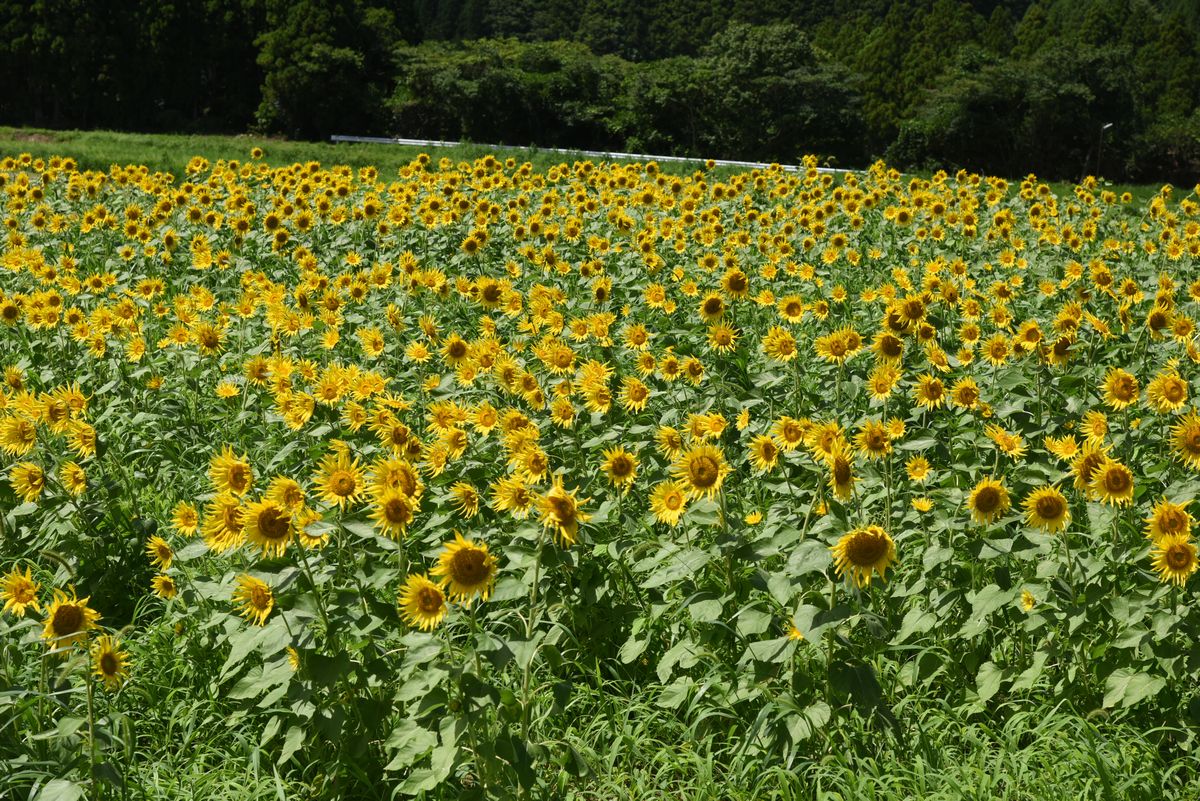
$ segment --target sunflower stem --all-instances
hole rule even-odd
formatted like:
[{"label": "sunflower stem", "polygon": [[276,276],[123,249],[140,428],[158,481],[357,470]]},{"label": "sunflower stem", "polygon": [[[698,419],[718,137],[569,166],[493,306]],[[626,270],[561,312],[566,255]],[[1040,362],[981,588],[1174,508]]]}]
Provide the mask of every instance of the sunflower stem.
[{"label": "sunflower stem", "polygon": [[[538,539],[536,549],[532,583],[530,589],[529,608],[525,621],[525,640],[529,641],[532,635],[537,607],[541,565],[546,530],[544,527]],[[531,656],[522,667],[522,734],[524,741],[529,742],[530,716],[530,677],[533,659]]]},{"label": "sunflower stem", "polygon": [[94,680],[89,671],[87,678],[86,689],[89,743],[89,770],[92,798],[99,799],[100,793],[97,785],[96,768],[97,760],[94,716]]}]

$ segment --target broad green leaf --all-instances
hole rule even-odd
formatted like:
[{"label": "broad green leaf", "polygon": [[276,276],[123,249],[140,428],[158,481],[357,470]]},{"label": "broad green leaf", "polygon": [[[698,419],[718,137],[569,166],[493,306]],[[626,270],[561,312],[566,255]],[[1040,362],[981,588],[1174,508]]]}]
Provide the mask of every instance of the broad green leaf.
[{"label": "broad green leaf", "polygon": [[1103,707],[1108,708],[1116,706],[1127,707],[1154,696],[1165,687],[1166,681],[1161,677],[1137,672],[1130,668],[1122,667],[1111,673],[1106,681]]}]

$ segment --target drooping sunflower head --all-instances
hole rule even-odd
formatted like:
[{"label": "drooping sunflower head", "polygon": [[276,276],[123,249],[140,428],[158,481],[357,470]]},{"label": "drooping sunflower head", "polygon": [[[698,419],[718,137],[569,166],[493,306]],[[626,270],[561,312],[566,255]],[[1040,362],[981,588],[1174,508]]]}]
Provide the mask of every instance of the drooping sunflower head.
[{"label": "drooping sunflower head", "polygon": [[563,546],[575,544],[579,525],[590,519],[590,515],[583,513],[575,496],[575,491],[568,492],[563,486],[561,476],[555,476],[551,490],[541,497],[539,505],[544,525],[553,529],[556,537]]},{"label": "drooping sunflower head", "polygon": [[968,499],[968,505],[975,521],[983,525],[989,524],[1004,514],[1010,506],[1010,500],[1008,492],[1001,482],[989,477],[981,480],[972,491]]},{"label": "drooping sunflower head", "polygon": [[831,490],[838,499],[843,501],[848,500],[852,497],[854,484],[856,480],[853,471],[853,456],[849,447],[842,441],[838,439],[826,461],[829,468],[828,484]]},{"label": "drooping sunflower head", "polygon": [[866,587],[870,582],[873,574],[877,574],[886,582],[885,572],[895,559],[896,551],[894,542],[888,533],[879,525],[870,525],[852,531],[842,536],[831,549],[834,557],[836,569],[840,578],[851,578],[858,587]]},{"label": "drooping sunflower head", "polygon": [[456,531],[454,541],[445,543],[438,563],[431,572],[432,576],[440,577],[450,599],[468,604],[475,595],[485,602],[491,593],[496,575],[496,557],[488,552],[486,543],[468,540]]},{"label": "drooping sunflower head", "polygon": [[1068,505],[1065,497],[1056,487],[1046,486],[1033,491],[1025,500],[1024,505],[1026,512],[1026,521],[1030,525],[1050,533],[1064,530],[1070,518]]},{"label": "drooping sunflower head", "polygon": [[274,598],[271,588],[263,581],[246,573],[237,578],[237,585],[232,597],[233,601],[240,606],[239,612],[244,618],[258,625],[264,625],[266,620],[274,606]]}]

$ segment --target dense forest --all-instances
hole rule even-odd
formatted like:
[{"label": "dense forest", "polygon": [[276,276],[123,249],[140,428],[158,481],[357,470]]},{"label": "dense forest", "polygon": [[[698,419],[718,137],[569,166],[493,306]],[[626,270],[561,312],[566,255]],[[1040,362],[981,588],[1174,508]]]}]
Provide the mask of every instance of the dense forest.
[{"label": "dense forest", "polygon": [[1200,170],[1200,4],[1191,0],[671,0],[256,0],[0,0],[0,123],[149,131],[260,132],[319,140],[333,133],[394,135],[788,161],[810,151],[838,165],[861,165],[880,155],[904,167],[962,166],[999,174],[1076,178],[1089,171],[1121,179],[1194,181]]}]

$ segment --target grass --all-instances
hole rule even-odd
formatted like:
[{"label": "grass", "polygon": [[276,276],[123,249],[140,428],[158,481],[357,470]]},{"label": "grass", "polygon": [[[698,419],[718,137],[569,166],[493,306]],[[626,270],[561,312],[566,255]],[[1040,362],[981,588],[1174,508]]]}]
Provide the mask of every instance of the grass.
[{"label": "grass", "polygon": [[[248,160],[251,149],[257,146],[264,150],[266,163],[278,166],[299,162],[318,161],[326,165],[343,164],[354,167],[377,166],[384,181],[424,151],[436,159],[446,157],[455,162],[470,161],[491,154],[527,161],[541,172],[553,165],[589,158],[531,148],[490,148],[484,145],[468,144],[446,148],[427,148],[387,144],[302,142],[250,135],[225,136],[213,135],[155,134],[0,127],[0,156],[29,153],[34,157],[68,156],[75,158],[81,169],[107,171],[112,164],[143,164],[153,170],[182,175],[189,160],[197,154],[211,160]],[[1113,184],[1109,187],[1118,193],[1129,191],[1137,203],[1143,203],[1159,191],[1160,185]],[[665,162],[660,165],[665,173],[691,174],[700,162]],[[1051,182],[1051,186],[1058,196],[1070,196],[1074,185],[1068,182]],[[720,168],[713,173],[722,178],[741,172],[741,168]],[[928,177],[930,173],[918,171],[917,176]]]}]

